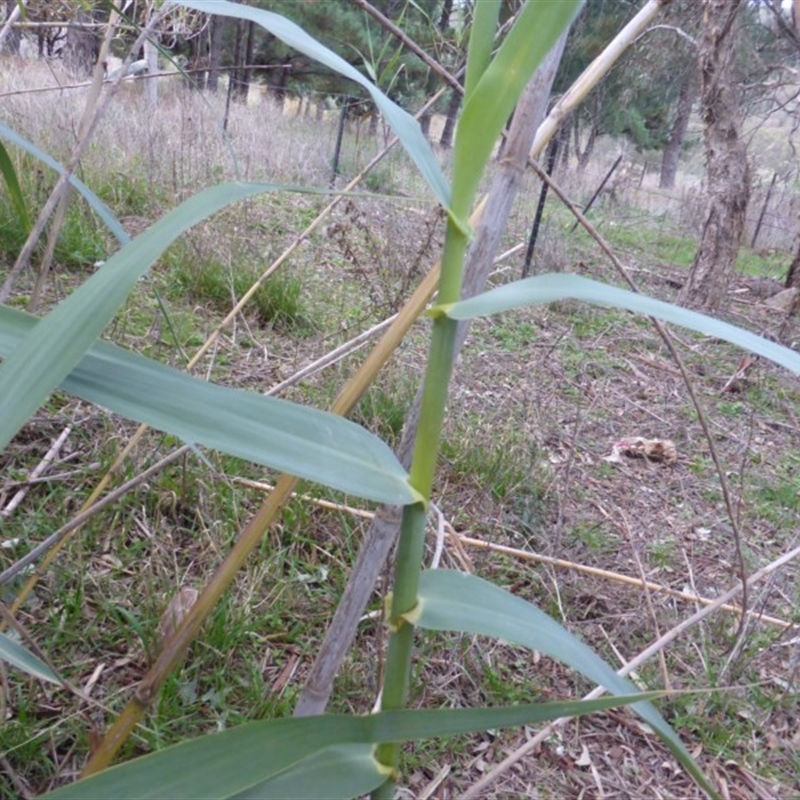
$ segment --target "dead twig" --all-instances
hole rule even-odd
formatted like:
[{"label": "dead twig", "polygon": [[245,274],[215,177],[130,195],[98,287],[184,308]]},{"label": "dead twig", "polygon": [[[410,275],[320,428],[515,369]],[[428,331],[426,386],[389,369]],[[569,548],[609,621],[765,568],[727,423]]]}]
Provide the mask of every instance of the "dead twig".
[{"label": "dead twig", "polygon": [[49,468],[58,455],[71,432],[72,426],[67,426],[61,433],[41,460],[31,472],[28,479],[24,481],[22,486],[0,512],[0,518],[9,518],[13,512],[20,504],[27,494],[31,485],[33,485]]},{"label": "dead twig", "polygon": [[[516,558],[585,574],[637,588],[645,588],[649,591],[669,596],[684,601],[708,607],[719,603],[719,598],[706,598],[697,594],[678,590],[649,581],[643,584],[641,579],[571,561],[522,550],[508,546],[492,543],[453,532],[448,533],[452,537],[458,537],[461,544],[471,547],[488,550],[512,556]],[[779,628],[795,630],[800,626],[779,618],[751,611],[746,614],[756,621]],[[738,615],[742,615],[742,609],[736,605],[722,604],[721,609]]]},{"label": "dead twig", "polygon": [[[489,542],[462,534],[454,529],[449,521],[444,520],[444,528],[449,541],[462,552],[456,557],[463,564],[469,564],[469,558],[462,548],[471,547],[510,556],[522,560],[572,571],[674,598],[689,603],[705,606],[718,605],[719,598],[707,598],[695,593],[682,591],[644,579],[643,575],[634,577],[611,571],[508,546]],[[374,519],[375,512],[302,494],[292,493],[290,497],[313,503],[321,508],[338,511],[365,519]],[[754,621],[786,630],[795,630],[800,626],[782,619],[755,611],[748,611],[747,615]],[[271,484],[238,477],[233,479],[234,483],[261,491],[273,491],[275,487]],[[743,610],[736,605],[722,604],[719,609],[741,616]],[[469,567],[464,571],[473,571]]]},{"label": "dead twig", "polygon": [[426,64],[432,71],[438,75],[452,88],[463,95],[463,88],[456,77],[446,70],[439,62],[434,59],[410,37],[382,13],[365,0],[351,0],[352,3],[362,9],[376,20],[383,27]]}]

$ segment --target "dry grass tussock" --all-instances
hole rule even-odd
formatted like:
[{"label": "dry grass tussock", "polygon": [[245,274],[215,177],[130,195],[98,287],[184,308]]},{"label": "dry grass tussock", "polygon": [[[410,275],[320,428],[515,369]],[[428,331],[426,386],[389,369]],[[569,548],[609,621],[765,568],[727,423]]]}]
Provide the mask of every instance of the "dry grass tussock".
[{"label": "dry grass tussock", "polygon": [[[485,542],[482,548],[446,540],[441,563],[485,575],[542,607],[597,648],[610,663],[620,666],[695,610],[692,594],[712,598],[737,583],[740,565],[706,441],[676,369],[649,323],[622,313],[565,303],[475,323],[454,383],[436,499],[453,530]],[[2,673],[3,727],[0,731],[0,795],[27,797],[73,777],[158,650],[165,609],[181,587],[200,588],[264,496],[258,485],[276,476],[231,458],[188,455],[93,519],[50,567],[18,616],[53,662],[92,702]],[[329,505],[294,499],[207,625],[125,753],[127,757],[248,720],[290,713],[368,525],[336,495],[313,489]],[[244,309],[201,366],[219,381],[264,391],[393,312],[440,249],[441,225],[435,208],[414,198],[417,183],[399,158],[380,168],[372,187],[412,197],[350,199],[293,255],[277,275],[297,282],[300,291],[302,324],[286,325],[259,306]],[[732,798],[797,795],[797,629],[751,618],[740,632],[732,614],[718,611],[635,671],[635,679],[648,686],[701,691],[674,697],[661,707],[717,784]],[[334,125],[283,117],[266,106],[232,108],[229,141],[218,132],[224,99],[165,89],[158,111],[150,115],[136,96],[122,98],[99,130],[82,170],[134,232],[194,189],[238,173],[249,179],[327,185]],[[796,546],[800,522],[798,381],[759,362],[729,391],[721,393],[742,355],[709,339],[677,332],[678,346],[706,411],[736,500],[745,569],[749,574]],[[282,193],[224,214],[185,237],[137,290],[108,333],[112,338],[168,362],[182,365],[243,291],[236,277],[257,275],[308,224],[325,200]],[[21,487],[28,492],[2,520],[0,567],[5,568],[70,517],[134,431],[131,424],[57,394],[1,457],[0,509],[6,509]],[[570,723],[553,733],[481,795],[487,797],[696,797],[657,740],[626,711]],[[423,636],[412,704],[466,706],[574,697],[592,688],[549,658],[481,638]],[[593,217],[626,265],[652,294],[670,300],[695,241],[687,219],[644,207],[636,185],[600,202]],[[489,732],[408,747],[406,777],[414,797],[461,798],[534,731]],[[59,159],[66,160],[81,110],[79,90],[1,98],[3,120]],[[358,420],[395,442],[421,372],[426,330],[421,322],[355,414]],[[533,270],[567,269],[614,281],[613,273],[585,233],[568,234],[572,218],[551,201]],[[337,683],[334,709],[367,712],[374,702],[382,644],[381,625],[373,618],[362,623],[357,644]],[[733,288],[724,316],[793,345],[800,339],[796,320],[779,318],[740,282]],[[749,609],[797,624],[798,570],[792,563],[750,591]],[[285,396],[324,407],[363,356],[363,348],[286,390]],[[674,465],[639,459],[605,460],[620,439],[632,436],[671,438],[679,453]],[[123,466],[119,485],[177,446],[169,437],[150,432]],[[531,179],[512,220],[503,249],[525,241],[539,188]],[[2,71],[0,92],[56,82],[48,67],[32,65],[29,75]],[[67,424],[72,430],[43,480],[25,481]],[[48,297],[54,301],[86,274],[60,263]],[[350,176],[378,144],[349,138],[345,173]],[[598,174],[559,173],[575,198],[589,196]],[[611,572],[681,591],[684,598],[618,583]],[[517,276],[521,267],[519,254],[498,265],[495,283]],[[767,263],[747,251],[742,270],[775,269],[788,250]],[[594,568],[590,575],[531,555]],[[4,602],[12,602],[22,582],[2,586]],[[673,207],[672,194],[663,193],[661,211]],[[26,277],[14,302],[25,303]],[[147,186],[138,205],[130,197]]]},{"label": "dry grass tussock", "polygon": [[[289,182],[310,186],[327,185],[336,126],[307,117],[299,124],[269,101],[254,107],[231,104],[227,137],[220,132],[225,106],[224,88],[215,96],[194,92],[171,77],[166,85],[162,83],[157,111],[149,111],[140,84],[123,85],[109,112],[100,125],[83,165],[86,171],[109,175],[116,173],[134,175],[160,187],[169,187],[176,198],[221,179]],[[89,87],[58,89],[76,82],[57,63],[47,64],[34,61],[7,61],[9,68],[0,68],[0,114],[17,132],[62,162],[69,158]],[[31,89],[48,88],[53,91],[30,93]]]}]

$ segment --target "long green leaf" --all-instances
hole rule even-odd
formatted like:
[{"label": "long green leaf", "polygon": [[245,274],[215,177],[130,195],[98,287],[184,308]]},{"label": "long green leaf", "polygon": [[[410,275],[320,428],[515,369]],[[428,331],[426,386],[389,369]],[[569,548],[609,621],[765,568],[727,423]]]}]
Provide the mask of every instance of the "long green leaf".
[{"label": "long green leaf", "polygon": [[430,314],[443,313],[454,319],[470,319],[525,307],[567,299],[581,300],[594,305],[615,307],[654,317],[698,332],[724,340],[765,357],[795,373],[800,374],[800,354],[735,326],[688,309],[572,274],[551,273],[507,284],[464,301],[432,308]]},{"label": "long green leaf", "polygon": [[0,367],[0,450],[4,448],[31,415],[70,372],[106,326],[139,278],[144,275],[162,252],[181,234],[194,225],[234,202],[261,193],[283,187],[261,184],[225,183],[198,193],[180,205],[108,259],[102,268],[63,301],[38,324]]},{"label": "long green leaf", "polygon": [[325,748],[307,757],[276,777],[260,783],[250,789],[235,795],[235,800],[284,800],[289,797],[298,800],[322,800],[358,797],[378,787],[387,779],[389,771],[381,767],[375,756],[373,744],[344,744]]},{"label": "long green leaf", "polygon": [[[131,239],[114,215],[98,196],[76,177],[72,174],[68,180],[71,186],[76,189],[105,224],[120,243],[125,243]],[[0,120],[0,136],[10,141],[18,147],[28,152],[60,174],[64,173],[64,167],[49,155],[22,137]]]},{"label": "long green leaf", "polygon": [[16,667],[32,676],[58,684],[62,683],[58,676],[43,662],[36,656],[6,634],[0,632],[0,659]]},{"label": "long green leaf", "polygon": [[[363,748],[349,748],[353,745],[373,745],[383,742],[399,742],[513,726],[539,723],[562,717],[592,713],[662,695],[662,693],[640,695],[478,709],[401,710],[365,716],[328,715],[317,717],[291,718],[252,723],[182,743],[110,769],[45,795],[53,800],[88,800],[123,797],[127,800],[179,798],[279,797],[284,798],[349,796],[353,788],[366,793],[386,779],[384,774],[377,778]],[[333,778],[351,764],[358,775],[359,785],[353,782],[336,785]],[[329,759],[331,747],[338,747],[336,773],[319,769]],[[303,775],[303,765],[313,774],[313,783]],[[298,784],[282,779],[291,771]]]},{"label": "long green leaf", "polygon": [[491,56],[500,9],[502,5],[501,0],[484,0],[484,2],[474,4],[472,8],[472,19],[468,49],[468,58],[465,72],[464,89],[465,102],[469,99],[491,60]]},{"label": "long green leaf", "polygon": [[207,13],[251,21],[263,27],[292,48],[323,64],[332,70],[356,82],[366,89],[431,188],[435,196],[445,208],[450,208],[450,187],[429,144],[423,134],[417,121],[392,101],[361,73],[339,56],[321,44],[293,22],[275,13],[225,0],[174,0],[177,4]]},{"label": "long green leaf", "polygon": [[[378,438],[356,424],[332,414],[252,392],[228,388],[209,383],[107,343],[97,341],[60,386],[64,391],[160,430],[170,432],[189,443],[205,446],[378,502],[405,504],[417,500],[402,468],[391,449]],[[28,332],[42,322],[23,312],[0,305],[0,357],[11,355]]]},{"label": "long green leaf", "polygon": [[457,131],[453,161],[453,193],[454,211],[457,217],[464,217],[468,211],[495,142],[513,109],[522,90],[539,64],[580,8],[583,0],[529,0],[489,66],[482,73],[477,85],[466,100]]},{"label": "long green leaf", "polygon": [[0,169],[6,184],[12,204],[18,216],[26,234],[31,230],[31,222],[26,202],[17,177],[16,171],[9,155],[5,147],[0,142]]},{"label": "long green leaf", "polygon": [[[591,649],[537,607],[491,583],[469,574],[446,570],[425,571],[421,577],[419,593],[420,616],[413,623],[424,629],[453,631],[490,636],[535,649],[561,661],[614,694],[627,695],[637,691],[632,684],[619,676]],[[683,766],[706,791],[713,793],[713,789],[674,731],[649,703],[637,703],[632,706],[658,733]]]}]

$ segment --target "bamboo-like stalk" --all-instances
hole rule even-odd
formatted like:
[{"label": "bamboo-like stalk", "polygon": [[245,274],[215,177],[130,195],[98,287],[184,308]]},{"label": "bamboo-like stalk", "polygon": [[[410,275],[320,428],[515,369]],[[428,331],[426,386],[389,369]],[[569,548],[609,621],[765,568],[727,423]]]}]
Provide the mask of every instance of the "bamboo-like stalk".
[{"label": "bamboo-like stalk", "polygon": [[[387,651],[385,673],[380,705],[382,710],[400,709],[404,706],[411,671],[414,631],[413,616],[417,600],[424,550],[427,505],[431,497],[450,381],[454,361],[458,323],[443,316],[434,319],[423,387],[419,418],[414,444],[409,481],[426,502],[406,505],[403,510],[388,620],[390,633]],[[449,211],[442,261],[438,297],[440,303],[456,302],[460,296],[464,265],[468,244],[468,233],[461,221],[467,218],[474,197],[460,186],[463,169],[459,170],[458,160],[466,155],[456,140],[452,204]],[[500,4],[485,2],[476,7],[467,60],[465,84],[465,104],[489,61]],[[377,747],[376,759],[395,776],[399,763],[400,747],[398,743],[383,743]],[[389,800],[394,794],[394,778],[389,778],[372,794],[376,800]]]},{"label": "bamboo-like stalk", "polygon": [[[418,503],[404,507],[394,575],[394,589],[389,616],[390,633],[381,706],[382,710],[400,709],[404,705],[411,668],[414,627],[410,620],[416,606],[424,549],[427,507]],[[410,483],[426,500],[430,500],[435,472],[449,384],[453,366],[457,323],[443,316],[434,320],[418,425],[410,474]],[[439,291],[439,302],[452,302],[459,299],[462,269],[468,242],[464,228],[451,218],[448,222]],[[399,761],[400,746],[394,742],[378,746],[377,758],[384,765],[396,772]],[[394,780],[387,780],[373,795],[380,800],[391,797],[394,790]]]},{"label": "bamboo-like stalk", "polygon": [[[330,693],[334,677],[344,658],[347,648],[354,638],[356,625],[366,605],[368,594],[363,587],[373,586],[391,547],[398,535],[397,525],[388,513],[384,513],[371,527],[342,597],[348,601],[341,604],[330,627],[295,712],[298,716],[323,712]],[[526,148],[532,159],[538,158],[563,121],[605,76],[630,44],[650,23],[665,2],[651,0],[583,73],[576,85],[567,92],[537,128],[532,143]],[[482,291],[488,272],[481,266],[491,261],[496,245],[489,234],[482,238],[478,228],[473,244],[475,268],[471,275],[469,266],[465,275],[465,287],[471,295]],[[501,210],[502,202],[488,203],[495,191],[494,185],[489,196],[484,197],[480,205],[493,226],[508,212]],[[465,321],[459,328],[457,347],[463,346],[470,324]],[[405,424],[413,437],[413,417]],[[510,163],[507,155],[501,163],[505,166]],[[518,110],[514,116],[513,129],[519,115]]]},{"label": "bamboo-like stalk", "polygon": [[632,18],[603,51],[584,71],[553,108],[537,132],[532,149],[532,156],[536,158],[565,120],[607,73],[631,44],[641,35],[664,6],[672,0],[648,0],[645,6]]}]

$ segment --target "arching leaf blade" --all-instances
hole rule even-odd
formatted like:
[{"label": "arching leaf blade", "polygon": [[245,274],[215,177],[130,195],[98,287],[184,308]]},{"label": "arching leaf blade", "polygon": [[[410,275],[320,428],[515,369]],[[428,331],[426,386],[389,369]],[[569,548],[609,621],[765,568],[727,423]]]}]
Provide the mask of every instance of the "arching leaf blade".
[{"label": "arching leaf blade", "polygon": [[[333,780],[340,766],[332,763],[336,756],[357,768],[362,787],[374,779],[375,763],[370,763],[372,745],[384,742],[399,742],[549,721],[561,717],[592,713],[664,695],[658,692],[597,699],[470,709],[400,710],[364,716],[331,715],[273,720],[250,723],[215,734],[189,740],[107,770],[44,795],[49,800],[103,800],[108,797],[124,797],[128,800],[184,798],[198,796],[219,798],[269,796],[285,798],[317,797],[309,793],[315,786],[304,780],[304,767],[324,778],[323,766],[330,764],[336,773],[331,773],[319,796],[349,796],[345,790],[354,787],[347,775],[339,785]],[[284,776],[299,780],[281,782]],[[260,786],[265,790],[263,795],[255,790]],[[381,774],[377,786],[387,777]]]},{"label": "arching leaf blade", "polygon": [[467,212],[495,143],[525,86],[536,69],[580,8],[583,0],[528,0],[490,65],[483,71],[477,84],[467,99],[458,125],[453,158],[453,199],[460,206],[455,210],[457,215],[463,215]]},{"label": "arching leaf blade", "polygon": [[230,2],[226,0],[174,0],[177,4],[206,13],[251,21],[263,27],[289,46],[359,84],[367,91],[420,171],[439,202],[446,208],[450,207],[450,188],[434,154],[417,121],[409,114],[392,101],[361,73],[339,56],[316,40],[290,20],[278,14],[250,6]]},{"label": "arching leaf blade", "polygon": [[315,800],[334,800],[357,797],[372,791],[386,781],[388,774],[375,758],[373,745],[366,743],[353,743],[336,745],[317,751],[280,774],[236,795],[235,800]]},{"label": "arching leaf blade", "polygon": [[267,184],[225,183],[200,192],[182,203],[108,259],[104,266],[42,319],[0,367],[0,449],[4,448],[32,414],[71,371],[113,317],[138,279],[145,274],[165,249],[186,230],[232,203],[279,187]]},{"label": "arching leaf blade", "polygon": [[[119,242],[124,243],[131,239],[115,216],[97,195],[75,176],[71,175],[68,180],[70,184],[82,196]],[[62,175],[65,170],[63,166],[49,155],[22,137],[0,120],[0,135],[21,149],[26,151],[57,172]]]},{"label": "arching leaf blade", "polygon": [[465,71],[464,88],[465,101],[469,99],[483,74],[490,63],[499,14],[502,4],[501,0],[486,0],[474,5],[472,11],[473,16],[469,38],[468,53],[468,58]]},{"label": "arching leaf blade", "polygon": [[[534,605],[477,576],[450,570],[430,570],[422,573],[419,591],[419,616],[413,624],[425,629],[487,635],[534,649],[561,661],[612,693],[627,696],[636,692],[635,686],[620,676],[590,648]],[[713,794],[713,789],[674,731],[650,703],[635,703],[632,707],[655,730],[687,771],[707,791]]]},{"label": "arching leaf blade", "polygon": [[[405,504],[417,499],[407,480],[407,474],[390,448],[371,432],[337,415],[251,392],[214,385],[105,342],[96,342],[60,386],[62,390],[154,428],[174,434],[186,442],[208,447],[358,496],[378,502]],[[33,316],[0,305],[0,356],[7,357],[39,322]]]},{"label": "arching leaf blade", "polygon": [[26,234],[29,232],[32,226],[26,202],[18,180],[17,174],[12,161],[5,147],[0,142],[0,173],[2,173],[11,201],[15,211]]},{"label": "arching leaf blade", "polygon": [[206,798],[231,798],[279,775],[313,754],[332,746],[364,741],[364,728],[350,724],[355,718],[329,716],[317,718],[286,719],[246,724],[212,735],[190,740],[107,770],[86,779],[59,789],[45,796],[52,798],[75,798],[79,800],[104,800],[109,797],[123,797],[129,800],[156,798],[163,800],[202,796]]},{"label": "arching leaf blade", "polygon": [[600,306],[616,307],[649,316],[727,341],[771,360],[795,373],[800,375],[800,354],[733,325],[689,309],[615,287],[577,275],[565,273],[550,273],[506,284],[466,300],[433,308],[431,314],[443,313],[454,319],[471,319],[533,305],[545,304],[559,300],[574,299]]},{"label": "arching leaf blade", "polygon": [[40,659],[19,643],[0,631],[0,659],[34,677],[60,685],[62,682],[56,674]]}]

